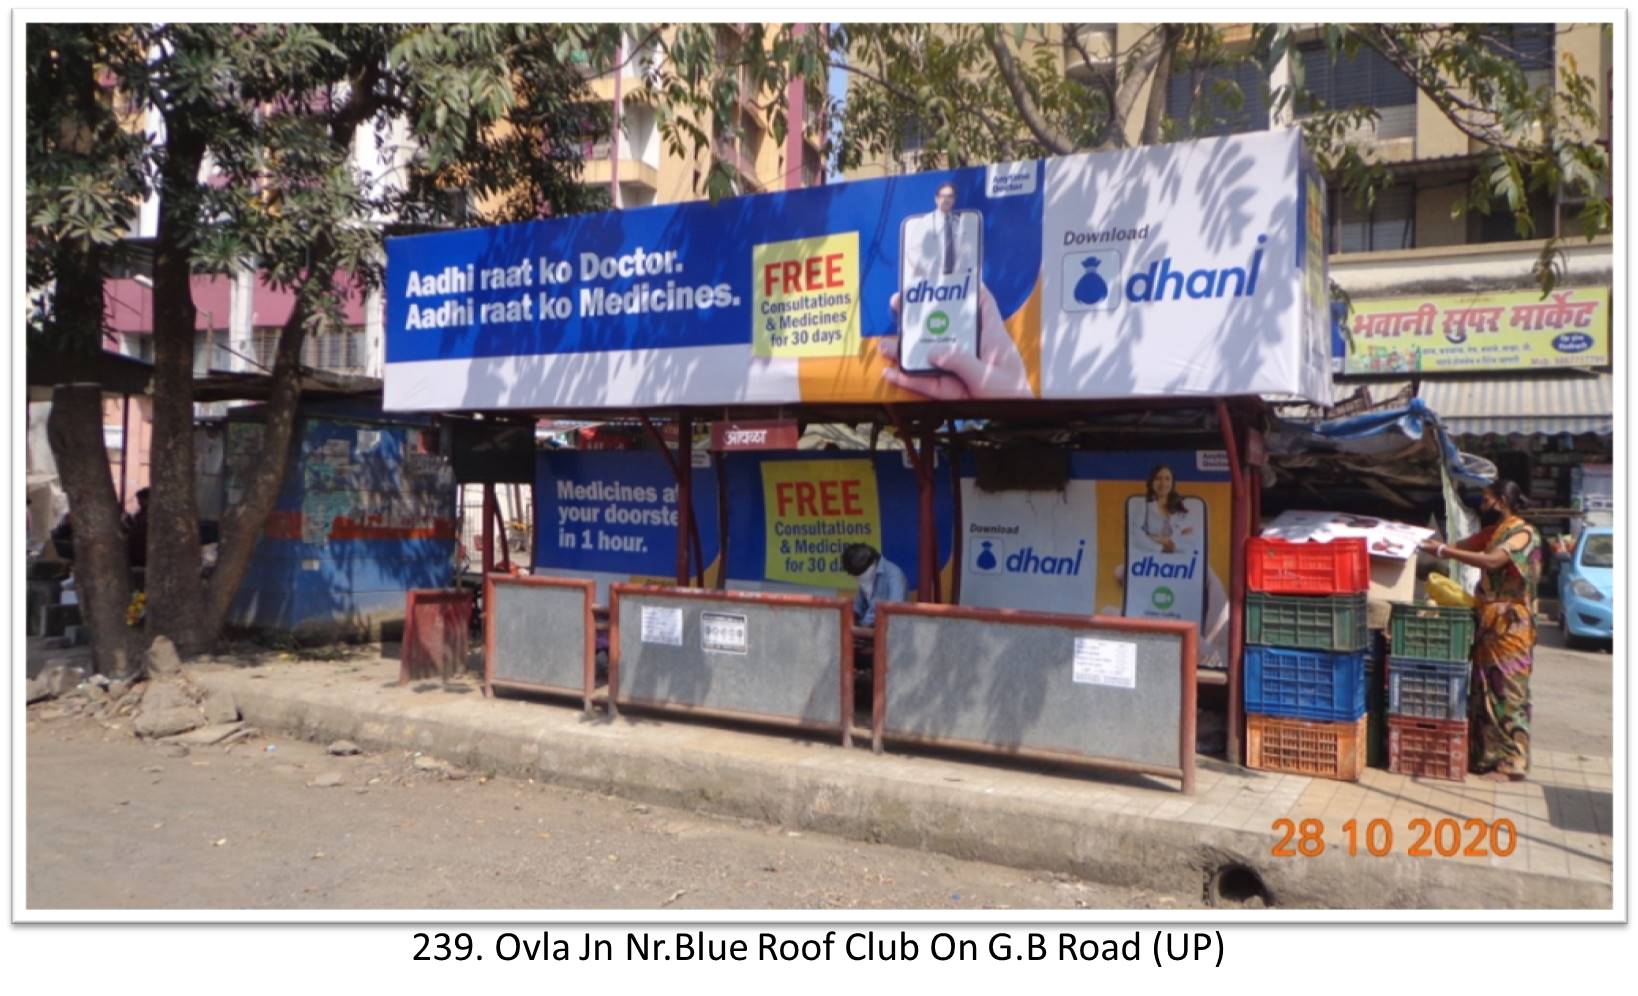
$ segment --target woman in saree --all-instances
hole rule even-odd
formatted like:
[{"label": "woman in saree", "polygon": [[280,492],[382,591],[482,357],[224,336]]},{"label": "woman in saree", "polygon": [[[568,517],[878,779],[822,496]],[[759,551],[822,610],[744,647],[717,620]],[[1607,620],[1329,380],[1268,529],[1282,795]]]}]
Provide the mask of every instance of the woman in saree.
[{"label": "woman in saree", "polygon": [[1421,545],[1426,552],[1479,569],[1482,576],[1476,594],[1477,631],[1473,648],[1469,700],[1471,769],[1482,777],[1494,781],[1524,780],[1529,767],[1530,682],[1536,638],[1535,599],[1542,566],[1542,544],[1539,532],[1518,515],[1528,505],[1517,484],[1502,479],[1484,490],[1480,505],[1482,530],[1452,545],[1430,540]]}]

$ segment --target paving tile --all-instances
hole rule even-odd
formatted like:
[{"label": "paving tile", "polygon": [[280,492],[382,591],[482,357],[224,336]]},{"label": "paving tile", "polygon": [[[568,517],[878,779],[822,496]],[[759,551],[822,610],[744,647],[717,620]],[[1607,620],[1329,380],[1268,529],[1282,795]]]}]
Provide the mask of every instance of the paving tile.
[{"label": "paving tile", "polygon": [[1568,873],[1570,877],[1577,879],[1604,882],[1610,882],[1613,878],[1613,870],[1611,864],[1571,854],[1568,858]]},{"label": "paving tile", "polygon": [[1533,873],[1569,877],[1570,867],[1568,857],[1563,851],[1556,848],[1537,845],[1530,852],[1528,859],[1529,870]]}]

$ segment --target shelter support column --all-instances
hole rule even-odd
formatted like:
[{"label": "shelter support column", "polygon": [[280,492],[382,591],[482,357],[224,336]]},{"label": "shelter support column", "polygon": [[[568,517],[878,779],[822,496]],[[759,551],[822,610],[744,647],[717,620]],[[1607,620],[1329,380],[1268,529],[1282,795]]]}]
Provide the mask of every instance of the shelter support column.
[{"label": "shelter support column", "polygon": [[935,489],[935,430],[930,427],[922,432],[920,460],[916,463],[919,504],[918,525],[919,533],[918,602],[933,603],[939,601],[939,588],[937,572]]},{"label": "shelter support column", "polygon": [[496,501],[494,483],[484,483],[483,489],[481,534],[482,556],[482,574],[486,577],[494,571],[493,539],[493,526]]},{"label": "shelter support column", "polygon": [[1242,669],[1245,595],[1244,552],[1250,529],[1250,500],[1245,469],[1241,463],[1235,423],[1226,402],[1218,400],[1216,410],[1226,450],[1231,481],[1231,506],[1230,609],[1227,673],[1228,686],[1226,756],[1231,763],[1242,764]]},{"label": "shelter support column", "polygon": [[678,487],[678,515],[676,569],[676,579],[678,587],[687,587],[689,583],[689,552],[692,535],[693,512],[692,501],[692,419],[686,411],[678,414],[678,451],[674,469]]}]

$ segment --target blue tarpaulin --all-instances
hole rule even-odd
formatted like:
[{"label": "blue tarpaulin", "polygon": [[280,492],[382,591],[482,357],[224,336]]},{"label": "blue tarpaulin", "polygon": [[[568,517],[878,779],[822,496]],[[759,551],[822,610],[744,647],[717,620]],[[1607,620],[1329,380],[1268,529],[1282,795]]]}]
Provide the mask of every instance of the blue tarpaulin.
[{"label": "blue tarpaulin", "polygon": [[1278,419],[1266,437],[1269,452],[1280,457],[1332,453],[1390,461],[1408,459],[1421,462],[1433,457],[1447,467],[1453,481],[1460,487],[1481,487],[1495,481],[1496,470],[1489,462],[1457,450],[1436,413],[1419,398],[1413,398],[1405,405],[1314,423]]}]

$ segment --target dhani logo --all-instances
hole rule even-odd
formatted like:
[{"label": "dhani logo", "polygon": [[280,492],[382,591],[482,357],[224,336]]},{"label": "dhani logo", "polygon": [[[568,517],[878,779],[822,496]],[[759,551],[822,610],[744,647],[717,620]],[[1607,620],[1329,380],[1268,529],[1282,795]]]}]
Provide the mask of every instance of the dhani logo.
[{"label": "dhani logo", "polygon": [[925,278],[906,290],[904,295],[906,303],[915,304],[927,302],[944,302],[965,300],[970,291],[972,279],[971,273],[959,284],[935,284]]},{"label": "dhani logo", "polygon": [[1016,574],[1034,574],[1054,576],[1078,576],[1082,569],[1086,542],[1082,539],[1073,555],[1058,556],[1038,554],[1031,546],[1025,546],[1009,555],[1005,562],[1006,572]]},{"label": "dhani logo", "polygon": [[1127,279],[1125,286],[1126,298],[1135,303],[1182,299],[1185,295],[1191,299],[1254,296],[1267,236],[1259,235],[1257,239],[1258,246],[1245,267],[1199,268],[1192,270],[1174,269],[1172,257],[1164,257]]},{"label": "dhani logo", "polygon": [[1148,555],[1132,564],[1130,570],[1131,576],[1141,578],[1171,578],[1194,579],[1199,561],[1199,552],[1195,551],[1187,562],[1163,563],[1157,560],[1154,555]]}]

